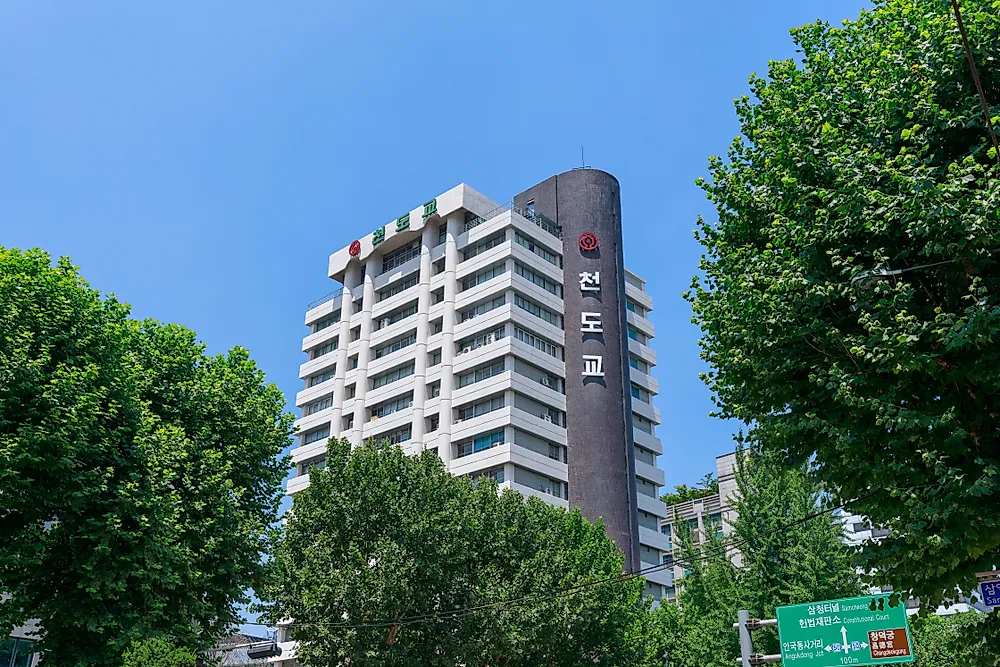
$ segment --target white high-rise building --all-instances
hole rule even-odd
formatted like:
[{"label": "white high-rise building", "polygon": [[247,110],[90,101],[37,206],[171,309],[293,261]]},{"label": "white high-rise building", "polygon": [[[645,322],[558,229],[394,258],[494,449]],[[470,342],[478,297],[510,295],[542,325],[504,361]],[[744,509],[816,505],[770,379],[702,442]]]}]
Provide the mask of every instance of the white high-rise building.
[{"label": "white high-rise building", "polygon": [[[341,435],[356,444],[371,438],[400,444],[408,454],[433,449],[454,475],[496,478],[502,490],[509,488],[567,508],[575,497],[568,485],[575,444],[567,439],[567,373],[564,292],[576,288],[576,277],[564,280],[562,228],[528,202],[519,212],[513,205],[499,206],[463,183],[330,255],[328,274],[341,287],[308,307],[304,319],[309,331],[301,346],[308,359],[299,367],[304,386],[295,401],[301,412],[297,447],[291,452],[297,475],[287,485],[292,496],[308,486],[310,469],[324,464],[327,438]],[[658,566],[669,549],[669,539],[659,531],[666,507],[657,499],[665,476],[655,463],[663,448],[655,434],[660,412],[651,404],[658,386],[650,371],[657,361],[649,343],[655,331],[647,316],[653,305],[641,279],[624,271],[624,319],[627,324],[628,374],[621,374],[630,382],[635,492],[630,504],[636,515],[640,567]],[[647,592],[658,599],[670,583],[670,572],[649,573]]]}]

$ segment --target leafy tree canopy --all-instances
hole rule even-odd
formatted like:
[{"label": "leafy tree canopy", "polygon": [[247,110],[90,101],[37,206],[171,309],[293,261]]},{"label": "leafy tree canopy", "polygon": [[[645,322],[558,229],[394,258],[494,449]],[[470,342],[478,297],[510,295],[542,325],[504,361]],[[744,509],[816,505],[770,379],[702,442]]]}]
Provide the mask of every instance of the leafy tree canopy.
[{"label": "leafy tree canopy", "polygon": [[[369,443],[352,451],[348,441],[334,439],[329,442],[327,465],[310,473],[310,486],[298,494],[274,553],[274,581],[266,610],[272,619],[292,618],[301,662],[316,665],[429,665],[509,666],[590,664],[622,666],[644,664],[650,630],[640,580],[596,584],[622,575],[623,558],[600,524],[590,524],[576,511],[565,511],[509,490],[499,494],[493,480],[481,479],[475,484],[447,473],[434,451],[407,458],[399,447]],[[586,587],[575,594],[552,598],[549,594],[578,586]],[[478,612],[449,617],[449,612],[481,606]]]},{"label": "leafy tree canopy", "polygon": [[43,635],[39,647],[48,663],[117,665],[131,641],[167,634],[184,646],[203,645],[238,621],[237,605],[246,601],[245,589],[259,585],[266,529],[275,521],[287,464],[280,454],[290,439],[292,416],[284,413],[284,399],[241,347],[219,356],[207,356],[191,331],[179,326],[130,319],[128,307],[91,289],[67,258],[52,264],[46,252],[0,249],[0,502],[0,592],[13,596],[0,605],[0,628],[39,618]]},{"label": "leafy tree canopy", "polygon": [[669,506],[690,500],[694,500],[706,497],[718,493],[719,488],[717,479],[714,473],[708,473],[700,480],[696,486],[692,487],[682,484],[674,486],[674,491],[661,495],[660,500]]},{"label": "leafy tree canopy", "polygon": [[[1000,167],[990,141],[949,0],[877,0],[873,9],[837,28],[821,22],[792,31],[801,60],[771,61],[767,76],[751,78],[752,94],[735,105],[742,130],[726,157],[710,160],[711,178],[701,184],[719,214],[716,222],[700,221],[697,237],[704,247],[702,273],[687,296],[703,333],[703,355],[713,368],[704,378],[715,393],[719,416],[744,420],[752,438],[796,462],[813,459],[817,476],[838,502],[857,499],[851,509],[892,530],[892,537],[864,548],[863,563],[881,582],[918,595],[928,606],[974,587],[974,573],[1000,561],[1000,345],[1000,268]],[[991,0],[962,0],[963,14],[993,116],[1000,111],[1000,4]]]},{"label": "leafy tree canopy", "polygon": [[195,667],[197,662],[196,654],[189,649],[177,647],[169,639],[162,637],[155,637],[133,643],[123,656],[122,667]]}]

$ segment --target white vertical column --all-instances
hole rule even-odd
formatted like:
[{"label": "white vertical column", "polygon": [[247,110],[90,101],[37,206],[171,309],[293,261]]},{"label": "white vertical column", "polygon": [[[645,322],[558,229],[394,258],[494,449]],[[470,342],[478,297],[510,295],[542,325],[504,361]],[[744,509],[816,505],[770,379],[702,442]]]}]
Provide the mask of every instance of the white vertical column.
[{"label": "white vertical column", "polygon": [[373,279],[376,273],[381,266],[381,257],[372,255],[367,261],[364,279],[361,328],[360,333],[360,347],[358,355],[358,360],[354,414],[354,429],[351,436],[352,443],[356,446],[362,443],[366,413],[365,398],[369,383],[367,368],[370,359],[372,324],[372,311],[374,303],[374,294]]},{"label": "white vertical column", "polygon": [[343,429],[343,409],[346,375],[349,370],[347,366],[348,347],[350,340],[350,320],[353,314],[353,291],[360,283],[361,263],[352,261],[348,266],[345,273],[343,293],[341,297],[341,319],[339,324],[338,349],[331,429],[331,436],[339,436]]},{"label": "white vertical column", "polygon": [[457,239],[464,227],[464,215],[456,212],[447,218],[444,282],[444,298],[442,330],[443,337],[442,348],[439,434],[438,439],[438,454],[447,468],[452,460],[452,448],[451,435],[453,418],[452,403],[454,384],[454,367],[455,346],[454,335],[457,287],[456,274],[458,260]]},{"label": "white vertical column", "polygon": [[428,223],[423,230],[421,244],[416,336],[415,348],[416,352],[413,392],[413,408],[412,441],[423,451],[424,447],[425,425],[426,377],[428,358],[427,342],[429,333],[430,288],[431,272],[431,251],[437,239],[436,225]]}]

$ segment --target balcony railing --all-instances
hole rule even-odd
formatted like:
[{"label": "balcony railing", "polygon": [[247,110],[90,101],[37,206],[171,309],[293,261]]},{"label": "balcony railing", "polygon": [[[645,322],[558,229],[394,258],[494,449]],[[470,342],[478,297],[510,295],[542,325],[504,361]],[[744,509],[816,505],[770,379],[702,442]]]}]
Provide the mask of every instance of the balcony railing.
[{"label": "balcony railing", "polygon": [[494,208],[483,216],[474,218],[466,222],[464,230],[468,231],[475,227],[488,221],[508,211],[513,211],[535,224],[547,232],[558,238],[562,238],[562,230],[560,225],[543,214],[534,212],[529,210],[521,210],[515,207],[512,201]]},{"label": "balcony railing", "polygon": [[307,305],[307,311],[311,310],[323,304],[333,300],[342,294],[342,290],[336,291],[326,295],[312,302]]}]

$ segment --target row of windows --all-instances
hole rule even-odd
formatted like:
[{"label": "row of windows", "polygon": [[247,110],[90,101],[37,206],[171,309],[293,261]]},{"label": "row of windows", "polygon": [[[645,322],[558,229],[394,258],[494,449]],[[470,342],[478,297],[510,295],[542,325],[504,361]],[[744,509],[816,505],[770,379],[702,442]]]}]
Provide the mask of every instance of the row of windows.
[{"label": "row of windows", "polygon": [[558,359],[562,359],[562,350],[560,346],[554,344],[547,340],[525,330],[519,327],[514,327],[514,338],[519,340]]},{"label": "row of windows", "polygon": [[373,378],[373,388],[378,388],[399,380],[406,377],[413,375],[415,371],[415,364],[412,362],[408,364],[388,371],[378,375]]},{"label": "row of windows", "polygon": [[333,403],[333,396],[331,394],[310,403],[305,406],[305,415],[311,415],[331,407]]},{"label": "row of windows", "polygon": [[502,358],[486,366],[481,367],[459,376],[457,385],[459,388],[483,381],[489,378],[503,373],[505,369],[505,360]]},{"label": "row of windows", "polygon": [[475,484],[479,479],[490,478],[497,482],[497,484],[502,484],[505,480],[505,472],[503,467],[498,467],[492,469],[476,472],[469,475],[470,480]]},{"label": "row of windows", "polygon": [[634,328],[633,326],[629,325],[628,328],[628,337],[644,345],[648,344],[649,338],[646,334]]},{"label": "row of windows", "polygon": [[500,234],[478,243],[474,246],[471,246],[463,251],[463,261],[466,261],[495,247],[502,245],[505,241],[505,233]]},{"label": "row of windows", "polygon": [[504,444],[505,440],[504,429],[499,430],[477,436],[472,439],[457,444],[457,459]]},{"label": "row of windows", "polygon": [[650,368],[649,364],[645,361],[638,358],[630,355],[629,358],[629,363],[630,367],[635,369],[643,373],[648,374]]},{"label": "row of windows", "polygon": [[417,302],[415,301],[410,304],[394,311],[383,317],[379,321],[376,330],[380,330],[390,325],[400,321],[417,313]]},{"label": "row of windows", "polygon": [[383,418],[393,413],[413,406],[413,392],[409,393],[391,400],[383,402],[370,409],[370,418],[373,419]]},{"label": "row of windows", "polygon": [[547,277],[515,261],[515,272],[530,282],[541,287],[554,295],[559,296],[559,285]]},{"label": "row of windows", "polygon": [[338,338],[334,338],[319,347],[310,350],[310,359],[316,359],[329,353],[335,351],[338,347],[339,342]]},{"label": "row of windows", "polygon": [[651,399],[650,393],[646,390],[632,383],[631,388],[631,393],[633,398],[646,403],[649,403]]},{"label": "row of windows", "polygon": [[520,232],[515,231],[515,242],[554,265],[559,266],[560,264],[558,256],[547,248],[541,245],[534,240],[521,234]]},{"label": "row of windows", "polygon": [[560,317],[555,313],[515,293],[514,298],[515,305],[527,311],[533,315],[553,325],[561,328],[561,324]]},{"label": "row of windows", "polygon": [[378,347],[375,351],[375,359],[379,359],[387,355],[409,346],[416,342],[416,332],[414,331],[406,336]]},{"label": "row of windows", "polygon": [[464,340],[458,343],[455,347],[459,355],[468,350],[473,350],[502,339],[506,336],[505,326],[500,326],[495,329]]},{"label": "row of windows", "polygon": [[626,301],[626,309],[639,315],[645,318],[649,311],[643,306],[627,298]]},{"label": "row of windows", "polygon": [[418,272],[414,272],[404,279],[396,282],[382,289],[378,293],[378,300],[381,301],[396,295],[416,285],[418,281]]},{"label": "row of windows", "polygon": [[460,291],[465,291],[506,273],[507,269],[505,263],[499,263],[472,276],[468,276],[462,280]]},{"label": "row of windows", "polygon": [[458,410],[458,420],[464,421],[503,408],[505,404],[505,399],[502,395],[480,401]]},{"label": "row of windows", "polygon": [[308,444],[329,438],[329,427],[328,425],[306,432],[303,436],[303,444]]},{"label": "row of windows", "polygon": [[333,367],[325,371],[308,377],[307,380],[307,386],[312,387],[327,381],[336,377],[336,364]]},{"label": "row of windows", "polygon": [[489,301],[465,310],[460,315],[460,322],[464,322],[503,306],[505,302],[505,297],[501,295]]},{"label": "row of windows", "polygon": [[327,315],[313,323],[312,328],[312,334],[325,329],[340,321],[341,311],[337,310],[332,313]]},{"label": "row of windows", "polygon": [[393,251],[386,253],[382,258],[382,272],[384,273],[420,255],[420,240],[415,240],[414,242]]}]

